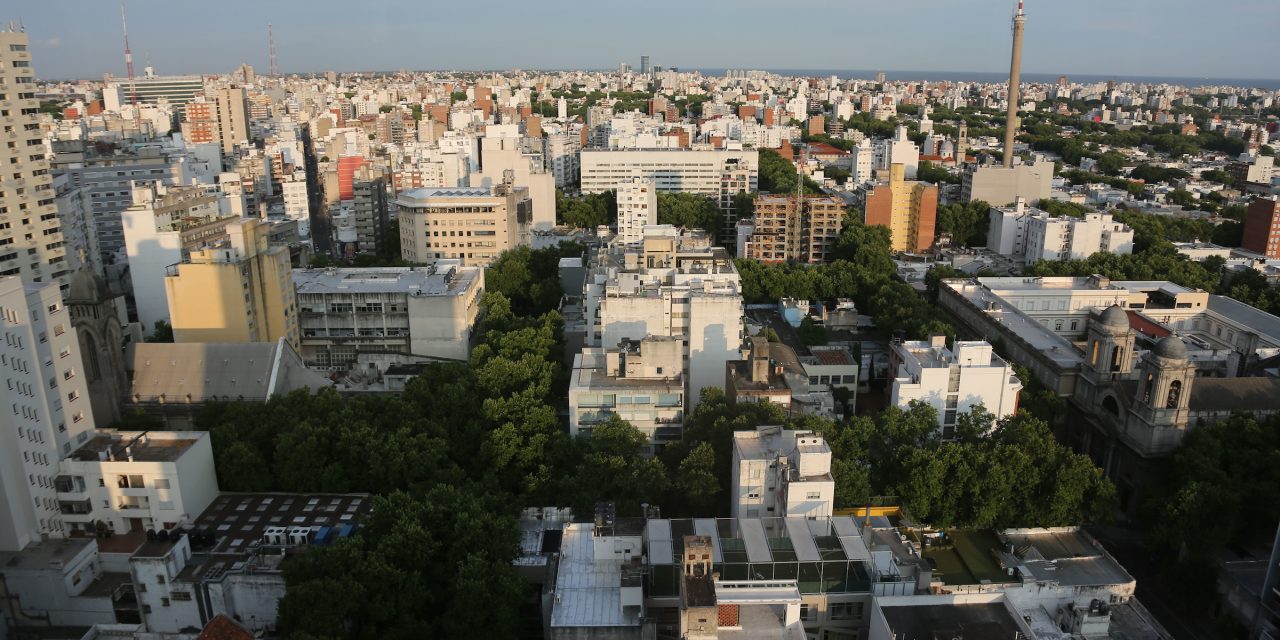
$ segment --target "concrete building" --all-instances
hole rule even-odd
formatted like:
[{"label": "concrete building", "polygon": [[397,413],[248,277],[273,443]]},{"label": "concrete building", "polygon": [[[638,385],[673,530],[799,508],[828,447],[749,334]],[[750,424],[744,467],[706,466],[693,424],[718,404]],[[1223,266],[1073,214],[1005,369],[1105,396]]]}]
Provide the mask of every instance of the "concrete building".
[{"label": "concrete building", "polygon": [[248,125],[248,107],[245,89],[238,87],[230,87],[217,90],[215,97],[219,137],[224,155],[232,155],[235,151],[237,145],[252,140]]},{"label": "concrete building", "polygon": [[387,180],[382,172],[367,164],[358,168],[353,176],[352,217],[357,234],[358,252],[362,254],[374,254],[381,255],[390,248],[383,246],[390,223],[387,198]]},{"label": "concrete building", "polygon": [[405,261],[417,263],[431,263],[443,260],[458,260],[468,266],[485,266],[505,250],[530,243],[532,216],[532,202],[526,189],[505,184],[489,188],[415,189],[401,193],[396,202],[399,213],[401,250]]},{"label": "concrete building", "polygon": [[1085,259],[1098,252],[1126,255],[1133,252],[1133,229],[1123,223],[1115,222],[1110,213],[1087,213],[1083,217],[1055,216],[1035,208],[1028,208],[1024,199],[1019,198],[1013,207],[995,207],[991,209],[987,245],[994,252],[1030,263],[1042,260],[1056,261]]},{"label": "concrete building", "polygon": [[724,388],[726,397],[731,403],[752,402],[769,402],[780,406],[790,414],[793,392],[797,388],[807,392],[808,379],[794,351],[782,343],[769,343],[764,337],[754,336],[746,339],[742,349],[742,359],[726,362],[726,376]]},{"label": "concrete building", "polygon": [[221,213],[217,195],[204,186],[169,187],[162,184],[142,183],[132,186],[133,204],[121,213],[121,222],[125,237],[124,247],[129,266],[129,272],[138,320],[145,331],[150,331],[157,321],[169,321],[169,305],[164,284],[165,270],[172,265],[182,262],[193,250],[227,239],[227,226],[238,218]]},{"label": "concrete building", "polygon": [[55,482],[61,513],[70,535],[94,536],[102,528],[117,533],[172,529],[190,522],[212,502],[218,491],[210,438],[207,432],[193,431],[171,432],[156,431],[128,432],[103,430],[98,433],[60,462]]},{"label": "concrete building", "polygon": [[1051,197],[1054,166],[1052,162],[1038,159],[1030,163],[1007,167],[989,164],[968,164],[962,175],[962,201],[969,202],[980,200],[996,206],[1012,205],[1020,196],[1030,202],[1037,202]]},{"label": "concrete building", "polygon": [[683,341],[686,382],[686,410],[695,406],[700,399],[702,387],[720,387],[724,381],[725,361],[738,358],[738,348],[743,338],[743,308],[739,276],[727,251],[712,246],[704,233],[688,232],[682,235],[672,227],[657,226],[648,228],[641,246],[614,245],[601,248],[592,256],[584,284],[583,301],[586,347],[616,348],[624,340],[654,335],[677,337]]},{"label": "concrete building", "polygon": [[1228,169],[1235,180],[1235,184],[1243,186],[1249,183],[1270,186],[1273,178],[1276,174],[1274,157],[1262,155],[1251,156],[1247,154],[1243,154],[1238,160],[1230,165]]},{"label": "concrete building", "polygon": [[306,269],[293,271],[292,279],[296,294],[301,336],[301,355],[308,366],[324,369],[347,369],[365,356],[441,359],[467,362],[484,289],[484,272],[482,268],[461,266],[455,261],[443,261],[433,266],[414,268],[390,268]]},{"label": "concrete building", "polygon": [[905,179],[905,166],[895,163],[890,169],[889,181],[875,186],[866,196],[865,219],[866,224],[887,226],[891,231],[892,250],[917,253],[926,251],[933,246],[938,200],[938,188],[932,184]]},{"label": "concrete building", "polygon": [[160,104],[165,103],[177,106],[180,111],[199,94],[205,93],[204,78],[198,75],[187,76],[148,76],[131,79],[120,79],[107,85],[103,92],[105,111],[120,112],[122,107],[133,103],[134,96],[139,104]]},{"label": "concrete building", "polygon": [[527,192],[531,205],[530,229],[534,231],[550,231],[556,224],[556,193],[555,176],[546,169],[542,153],[542,141],[524,137],[518,124],[486,126],[485,135],[478,140],[480,168],[468,175],[469,185],[474,188],[498,188],[508,184]]},{"label": "concrete building", "polygon": [[753,431],[738,431],[734,433],[731,491],[731,516],[737,518],[794,518],[829,518],[834,512],[835,489],[831,469],[832,452],[822,436],[808,431],[785,430],[778,426],[762,426]]},{"label": "concrete building", "polygon": [[928,341],[894,342],[891,346],[890,370],[894,373],[890,394],[890,404],[904,408],[912,401],[921,401],[937,409],[939,427],[943,439],[953,439],[958,415],[971,411],[974,406],[981,405],[998,419],[1016,413],[1022,384],[1015,374],[1011,365],[994,353],[991,345],[984,341],[957,341],[952,349],[946,347],[945,336],[934,336]]},{"label": "concrete building", "polygon": [[581,137],[567,132],[548,134],[544,139],[544,156],[547,167],[552,174],[554,179],[555,187],[561,189],[579,183],[581,167],[580,162],[580,155],[582,148]]},{"label": "concrete building", "polygon": [[135,182],[152,182],[170,185],[185,184],[185,158],[150,147],[131,152],[121,150],[101,151],[78,140],[65,143],[55,143],[52,167],[55,176],[68,175],[71,188],[83,188],[88,192],[89,212],[98,250],[104,266],[116,263],[125,244],[121,213],[133,204],[132,189]]},{"label": "concrete building", "polygon": [[269,245],[267,224],[250,218],[227,225],[228,241],[205,249],[194,251],[182,262],[167,268],[164,285],[168,300],[170,321],[176,342],[272,342],[283,337],[296,351],[300,347],[297,311],[293,288],[288,247]]},{"label": "concrete building", "polygon": [[64,244],[63,224],[55,204],[55,190],[45,149],[30,53],[28,49],[29,37],[26,32],[11,29],[0,32],[0,85],[14,92],[6,96],[4,127],[7,143],[0,155],[4,160],[4,184],[0,191],[0,276],[20,276],[25,282],[40,283],[54,282],[65,291],[72,271]]},{"label": "concrete building", "polygon": [[601,193],[615,188],[619,182],[631,178],[653,179],[658,193],[691,193],[714,199],[718,204],[723,215],[720,242],[733,242],[737,219],[733,204],[734,195],[758,191],[758,154],[757,150],[696,148],[692,149],[584,149],[581,153],[581,189],[583,193]]},{"label": "concrete building", "polygon": [[769,263],[794,263],[823,264],[831,259],[831,251],[840,232],[845,211],[843,201],[827,196],[808,196],[798,200],[795,196],[780,194],[759,194],[755,200],[755,214],[753,219],[738,221],[736,250],[738,257]]},{"label": "concrete building", "polygon": [[235,343],[142,343],[135,345],[130,366],[131,378],[125,407],[130,411],[140,412],[160,420],[168,429],[192,430],[196,415],[206,403],[232,401],[265,402],[275,395],[285,395],[301,388],[314,392],[332,385],[331,381],[307,368],[296,351],[281,339],[275,342]]},{"label": "concrete building", "polygon": [[1255,198],[1250,204],[1246,214],[1242,244],[1244,249],[1258,253],[1269,259],[1280,259],[1280,198],[1274,197],[1267,198]]},{"label": "concrete building", "polygon": [[593,426],[615,415],[629,422],[648,437],[651,453],[659,453],[667,443],[680,441],[683,435],[685,381],[681,340],[670,336],[646,336],[641,340],[624,342],[614,348],[590,347],[575,356],[569,391],[570,435],[590,435]]},{"label": "concrete building", "polygon": [[72,318],[66,309],[56,282],[24,284],[19,276],[0,277],[0,315],[6,340],[0,346],[0,375],[11,410],[0,412],[0,502],[4,517],[0,518],[0,550],[16,551],[46,536],[63,537],[68,530],[54,492],[59,460],[88,440],[95,426],[83,363]]},{"label": "concrete building", "polygon": [[617,242],[628,244],[636,244],[642,242],[644,235],[644,227],[658,224],[656,183],[653,179],[630,178],[618,183],[616,191],[617,213]]}]

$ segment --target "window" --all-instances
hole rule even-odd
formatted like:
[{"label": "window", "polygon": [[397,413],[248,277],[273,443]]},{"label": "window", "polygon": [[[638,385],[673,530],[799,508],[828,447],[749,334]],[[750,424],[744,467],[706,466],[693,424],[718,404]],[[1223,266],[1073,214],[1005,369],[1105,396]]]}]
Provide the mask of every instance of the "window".
[{"label": "window", "polygon": [[806,492],[806,500],[817,500],[821,499],[821,492]]},{"label": "window", "polygon": [[831,603],[828,608],[828,612],[832,620],[857,620],[862,618],[863,603]]},{"label": "window", "polygon": [[161,603],[163,607],[169,607],[170,605],[170,599],[167,597],[162,597],[161,599]]}]

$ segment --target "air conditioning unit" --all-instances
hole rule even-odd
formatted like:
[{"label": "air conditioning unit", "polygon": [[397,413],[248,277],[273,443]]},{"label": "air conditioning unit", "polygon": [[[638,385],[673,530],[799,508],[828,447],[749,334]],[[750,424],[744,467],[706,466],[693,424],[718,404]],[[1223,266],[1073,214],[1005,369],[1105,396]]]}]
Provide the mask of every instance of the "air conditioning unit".
[{"label": "air conditioning unit", "polygon": [[266,545],[277,546],[283,546],[287,544],[286,537],[286,528],[278,526],[267,527],[264,531],[263,540]]},{"label": "air conditioning unit", "polygon": [[311,540],[311,527],[289,527],[287,539],[289,544],[295,546],[303,546],[309,544]]}]

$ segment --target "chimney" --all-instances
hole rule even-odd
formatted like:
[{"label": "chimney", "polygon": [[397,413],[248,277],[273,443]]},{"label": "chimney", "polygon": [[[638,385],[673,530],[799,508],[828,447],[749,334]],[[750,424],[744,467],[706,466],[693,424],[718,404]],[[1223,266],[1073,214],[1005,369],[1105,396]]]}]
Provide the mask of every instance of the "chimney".
[{"label": "chimney", "polygon": [[1003,167],[1012,168],[1016,133],[1020,83],[1020,71],[1025,20],[1022,0],[1018,0],[1017,12],[1013,19],[1013,42],[1008,93],[1008,103],[1004,146]]},{"label": "chimney", "polygon": [[768,381],[770,373],[770,366],[769,347],[767,342],[764,338],[754,337],[751,340],[751,382],[764,383]]}]

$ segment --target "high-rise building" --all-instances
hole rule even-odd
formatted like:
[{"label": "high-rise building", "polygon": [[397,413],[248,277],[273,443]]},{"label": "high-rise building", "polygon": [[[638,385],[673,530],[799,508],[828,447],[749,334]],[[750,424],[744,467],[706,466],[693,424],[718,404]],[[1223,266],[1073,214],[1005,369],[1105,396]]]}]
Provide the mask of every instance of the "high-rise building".
[{"label": "high-rise building", "polygon": [[386,189],[387,181],[382,171],[366,165],[357,170],[353,180],[352,214],[357,233],[358,251],[363,254],[381,254],[389,248],[383,246],[389,223]]},{"label": "high-rise building", "polygon": [[150,75],[142,78],[122,79],[108,84],[103,91],[105,110],[119,112],[122,106],[131,104],[135,96],[139,104],[158,104],[162,102],[177,106],[180,112],[198,95],[205,91],[203,76],[156,76]]},{"label": "high-rise building", "polygon": [[[6,366],[0,368],[0,376],[6,383],[6,408],[0,412],[0,511],[0,550],[16,551],[45,536],[63,537],[68,530],[62,518],[55,485],[60,460],[89,439],[94,427],[87,382],[72,321],[56,283],[26,283],[17,276],[0,277],[0,322],[6,338],[0,345],[0,356]],[[0,42],[12,42],[12,32],[2,32]]]},{"label": "high-rise building", "polygon": [[903,165],[895,163],[891,166],[889,182],[876,185],[866,196],[865,211],[865,224],[887,226],[891,231],[892,250],[896,251],[921,252],[928,250],[933,244],[937,210],[938,190],[936,186],[928,183],[905,180]]},{"label": "high-rise building", "polygon": [[616,191],[617,209],[617,224],[618,242],[629,244],[640,243],[643,239],[645,226],[658,224],[656,183],[652,179],[630,178],[619,183]]},{"label": "high-rise building", "polygon": [[28,48],[29,36],[24,31],[0,31],[0,86],[12,92],[6,95],[4,118],[0,119],[7,142],[0,154],[4,169],[4,184],[0,186],[0,275],[15,275],[30,283],[55,282],[65,291],[71,271],[67,260],[61,222],[55,204],[55,191],[41,131],[34,73]]},{"label": "high-rise building", "polygon": [[234,152],[236,145],[250,140],[250,133],[248,127],[248,104],[245,89],[238,87],[218,89],[216,96],[216,105],[218,121],[219,137],[224,154],[228,155]]},{"label": "high-rise building", "polygon": [[1280,199],[1273,197],[1267,198],[1254,198],[1247,211],[1245,220],[1242,245],[1244,249],[1264,255],[1268,259],[1280,259]]},{"label": "high-rise building", "polygon": [[228,225],[229,240],[209,248],[193,251],[184,261],[169,268],[164,283],[168,299],[170,320],[176,342],[273,342],[283,337],[295,351],[300,348],[297,312],[288,247],[270,245],[268,224],[255,219],[247,219]]},{"label": "high-rise building", "polygon": [[507,249],[530,243],[533,204],[527,189],[506,184],[488,188],[416,189],[401,193],[396,202],[399,214],[401,251],[404,260],[417,263],[432,263],[444,259],[456,259],[468,266],[485,266]]},{"label": "high-rise building", "polygon": [[759,194],[755,200],[755,214],[754,219],[739,221],[737,235],[737,253],[739,257],[770,263],[797,262],[821,265],[830,259],[830,252],[839,234],[845,209],[841,200],[827,196],[811,196],[800,199],[793,195],[779,194]]},{"label": "high-rise building", "polygon": [[642,55],[640,63],[640,72],[643,76],[649,74],[650,70],[650,57],[647,55]]},{"label": "high-rise building", "polygon": [[215,142],[221,143],[219,123],[216,103],[200,96],[187,103],[181,129],[183,135],[186,141],[191,144],[199,144]]}]

